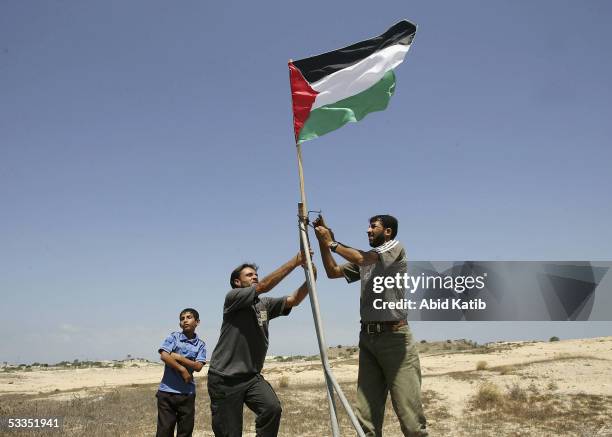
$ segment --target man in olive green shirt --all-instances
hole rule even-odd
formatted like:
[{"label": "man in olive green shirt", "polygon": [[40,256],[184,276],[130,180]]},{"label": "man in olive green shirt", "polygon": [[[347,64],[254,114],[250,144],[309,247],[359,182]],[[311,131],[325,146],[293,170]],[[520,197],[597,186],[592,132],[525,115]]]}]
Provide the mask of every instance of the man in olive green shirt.
[{"label": "man in olive green shirt", "polygon": [[[401,243],[395,239],[398,227],[397,219],[388,215],[377,215],[370,219],[367,233],[371,251],[362,251],[349,247],[335,241],[334,235],[321,218],[314,222],[315,230],[319,242],[322,259],[328,278],[345,278],[348,282],[361,281],[360,311],[361,327],[359,346],[359,365],[356,415],[366,436],[381,436],[387,395],[390,393],[394,410],[399,420],[404,436],[427,436],[426,423],[421,401],[421,374],[418,353],[410,330],[407,323],[407,310],[398,305],[405,296],[405,291],[397,281],[388,281],[389,287],[375,287],[375,278],[400,277],[407,273],[406,253]],[[344,258],[348,263],[337,266],[332,251]]]}]

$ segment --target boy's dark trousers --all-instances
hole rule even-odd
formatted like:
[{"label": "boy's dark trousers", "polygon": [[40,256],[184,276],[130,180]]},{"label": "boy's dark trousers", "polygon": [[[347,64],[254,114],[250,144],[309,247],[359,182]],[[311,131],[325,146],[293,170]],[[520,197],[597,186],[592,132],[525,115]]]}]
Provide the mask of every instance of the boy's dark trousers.
[{"label": "boy's dark trousers", "polygon": [[156,437],[174,437],[174,429],[176,424],[177,432],[176,437],[191,437],[194,428],[195,408],[195,394],[190,395],[184,394],[177,394],[160,391],[156,393],[158,409],[158,416]]},{"label": "boy's dark trousers", "polygon": [[208,373],[208,390],[211,401],[212,425],[215,437],[242,437],[243,411],[243,405],[246,404],[256,415],[256,437],[276,437],[279,429],[282,410],[278,398],[269,383],[259,374],[244,378],[230,378]]}]

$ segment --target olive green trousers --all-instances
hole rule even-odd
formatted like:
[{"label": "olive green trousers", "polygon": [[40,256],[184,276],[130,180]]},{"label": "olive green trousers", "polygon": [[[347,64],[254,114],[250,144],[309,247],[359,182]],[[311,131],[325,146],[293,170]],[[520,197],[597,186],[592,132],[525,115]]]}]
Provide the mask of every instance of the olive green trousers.
[{"label": "olive green trousers", "polygon": [[404,436],[427,436],[426,427],[426,422],[421,401],[421,374],[419,358],[410,329],[407,325],[399,328],[395,331],[369,334],[362,331],[360,335],[359,367],[356,415],[367,437],[382,437],[382,431],[387,395],[391,395],[392,404],[400,424]]}]

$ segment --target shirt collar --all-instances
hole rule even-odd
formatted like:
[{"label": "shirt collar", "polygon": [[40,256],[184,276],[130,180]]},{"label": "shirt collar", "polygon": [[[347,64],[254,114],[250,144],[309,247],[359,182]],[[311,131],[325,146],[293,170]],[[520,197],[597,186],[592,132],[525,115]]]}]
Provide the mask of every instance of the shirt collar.
[{"label": "shirt collar", "polygon": [[398,240],[392,239],[374,248],[376,250],[383,249],[389,246],[396,244],[396,241]]},{"label": "shirt collar", "polygon": [[179,332],[179,340],[184,341],[191,342],[195,342],[199,340],[197,333],[196,332],[194,338],[191,339],[186,336],[183,332]]}]

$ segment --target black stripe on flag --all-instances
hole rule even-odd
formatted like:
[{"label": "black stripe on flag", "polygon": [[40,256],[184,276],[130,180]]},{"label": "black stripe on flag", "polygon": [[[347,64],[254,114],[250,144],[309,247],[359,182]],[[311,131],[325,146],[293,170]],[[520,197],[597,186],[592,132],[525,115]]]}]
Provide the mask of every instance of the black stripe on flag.
[{"label": "black stripe on flag", "polygon": [[410,45],[416,31],[416,26],[404,19],[393,26],[381,35],[334,51],[325,53],[293,62],[293,63],[302,73],[305,79],[310,83],[316,82],[328,75],[357,63],[363,59],[380,50],[395,44]]}]

